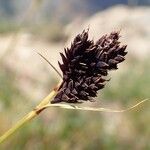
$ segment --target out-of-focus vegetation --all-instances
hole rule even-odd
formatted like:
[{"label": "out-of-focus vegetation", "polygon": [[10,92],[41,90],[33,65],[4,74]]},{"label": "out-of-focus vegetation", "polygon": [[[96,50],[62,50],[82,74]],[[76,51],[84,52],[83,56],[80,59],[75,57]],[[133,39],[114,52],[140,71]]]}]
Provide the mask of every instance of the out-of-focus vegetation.
[{"label": "out-of-focus vegetation", "polygon": [[[47,41],[56,42],[62,42],[66,41],[66,37],[67,38],[65,34],[64,36],[64,25],[63,25],[59,23],[56,22],[54,23],[49,24],[47,23],[35,26],[37,27],[35,28],[34,26],[30,26],[30,29],[29,29],[31,33],[35,35],[35,37],[37,36],[39,38],[43,39]],[[39,36],[40,34],[40,38]]]},{"label": "out-of-focus vegetation", "polygon": [[[2,18],[0,22],[0,46],[2,47],[0,50],[0,136],[24,115],[32,109],[43,97],[47,95],[57,82],[57,77],[51,69],[52,73],[48,71],[46,63],[42,63],[39,57],[37,60],[34,55],[29,52],[34,50],[41,51],[46,47],[49,51],[47,52],[51,57],[50,61],[56,60],[55,53],[59,53],[61,47],[57,47],[60,43],[64,45],[68,37],[64,34],[65,26],[70,20],[67,18],[75,16],[80,18],[79,14],[83,15],[83,11],[76,13],[76,10],[72,15],[70,4],[74,3],[72,0],[67,4],[63,0],[60,7],[55,10],[54,4],[50,6],[51,10],[49,13],[49,2],[45,2],[44,4],[40,1],[42,6],[33,16],[30,20],[23,23],[17,23],[21,20],[10,19],[11,13],[7,14],[5,20]],[[69,110],[54,108],[50,108],[42,113],[39,117],[30,122],[4,143],[0,146],[0,150],[51,150],[49,149],[56,150],[97,150],[101,149],[120,150],[150,150],[150,145],[149,141],[150,137],[150,119],[149,102],[147,102],[133,111],[115,114],[113,113],[103,113]],[[128,107],[146,98],[150,98],[150,89],[149,85],[150,81],[150,67],[149,56],[138,59],[129,53],[127,59],[119,68],[119,70],[111,73],[111,79],[103,90],[99,92],[99,96],[96,103],[86,103],[83,105],[89,105],[95,107],[99,106],[120,109]],[[18,37],[14,47],[8,51],[6,55],[3,46],[6,42],[8,37],[15,33]],[[37,19],[42,9],[46,10],[44,14],[50,19],[48,21]],[[85,5],[87,1],[83,1],[81,6],[87,6],[87,11],[91,3],[89,0],[87,5]],[[95,1],[96,10],[101,10],[98,4]],[[9,2],[11,10],[15,10],[15,3],[11,6]],[[19,36],[19,33],[29,33],[22,36],[24,37]],[[70,15],[66,16],[62,12],[66,12]],[[3,7],[7,2],[3,0]],[[34,46],[32,47],[28,47],[28,43]],[[15,11],[22,12],[19,8]],[[77,3],[75,1],[75,8],[77,8]],[[29,5],[24,5],[23,9]],[[22,6],[21,2],[17,5]],[[58,14],[54,13],[57,9]],[[51,46],[57,49],[51,49]],[[29,34],[32,38],[28,38]],[[8,48],[10,43],[8,40]],[[93,7],[89,10],[92,11]],[[17,13],[12,13],[13,14],[17,15]]]},{"label": "out-of-focus vegetation", "polygon": [[150,68],[150,65],[149,58],[148,58],[145,60],[140,61],[135,59],[132,57],[127,67],[127,71],[122,72],[118,80],[118,76],[114,77],[114,80],[113,77],[109,84],[108,82],[107,90],[104,90],[103,95],[105,96],[103,97],[111,100],[109,101],[115,100],[116,102],[116,95],[118,100],[123,100],[120,102],[124,103],[122,102],[129,103],[127,102],[131,100],[133,101],[139,99],[148,98],[150,95],[149,91],[150,91],[149,83],[150,79],[149,74],[150,74],[150,70],[147,68]]},{"label": "out-of-focus vegetation", "polygon": [[9,33],[13,33],[17,31],[18,27],[17,25],[12,23],[13,22],[8,22],[1,20],[0,21],[0,34],[3,35]]},{"label": "out-of-focus vegetation", "polygon": [[[147,150],[150,148],[149,141],[150,130],[149,123],[150,125],[149,112],[149,104],[147,103],[142,106],[134,111],[122,114],[110,114],[91,112],[87,112],[75,111],[52,108],[47,110],[42,114],[38,118],[31,122],[20,130],[11,138],[5,143],[1,147],[1,149],[8,149],[11,147],[12,150],[18,150],[22,149],[27,150],[34,149],[38,150],[61,149],[101,149],[141,149]],[[150,82],[149,73],[150,62],[149,64],[147,60],[140,62],[136,61],[129,64],[125,72],[121,74],[119,78],[112,79],[103,91],[101,91],[98,99],[101,99],[101,103],[105,104],[107,106],[109,103],[109,107],[114,108],[120,106],[123,108],[128,106],[149,96],[149,80]],[[20,114],[24,114],[26,112],[31,109],[31,105],[25,97],[19,96],[20,94],[16,88],[14,83],[15,75],[11,74],[6,74],[5,69],[1,73],[0,83],[1,87],[1,91],[0,95],[1,99],[1,107],[0,130],[1,134],[5,130],[10,127],[11,122],[15,122]],[[29,108],[26,107],[28,103]],[[19,112],[16,112],[16,108]]]}]

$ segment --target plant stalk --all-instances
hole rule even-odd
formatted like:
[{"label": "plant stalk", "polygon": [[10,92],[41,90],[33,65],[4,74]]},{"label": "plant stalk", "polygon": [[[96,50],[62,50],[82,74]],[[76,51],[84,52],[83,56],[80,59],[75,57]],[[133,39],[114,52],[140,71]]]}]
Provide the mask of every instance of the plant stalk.
[{"label": "plant stalk", "polygon": [[48,105],[51,99],[56,95],[58,87],[56,88],[51,92],[50,93],[50,94],[41,101],[35,108],[36,109],[34,109],[26,115],[21,119],[11,128],[3,134],[0,138],[0,144],[3,142],[9,137],[13,134],[24,125],[34,118],[40,114],[38,113],[41,113],[46,107],[46,105]]},{"label": "plant stalk", "polygon": [[50,104],[50,100],[52,100],[57,93],[58,87],[59,89],[60,84],[58,84],[57,88],[56,88],[45,98],[30,112],[19,121],[11,128],[3,134],[0,138],[0,145],[3,142],[9,137],[13,134],[20,128],[31,120],[37,116],[45,109],[49,107],[58,107],[68,109],[82,110],[91,111],[96,111],[101,112],[99,111],[106,112],[121,113],[132,110],[144,103],[150,100],[150,99],[145,99],[130,107],[126,109],[118,110],[111,109],[107,108],[97,107],[99,108],[89,107],[81,107],[76,105],[68,104]]}]

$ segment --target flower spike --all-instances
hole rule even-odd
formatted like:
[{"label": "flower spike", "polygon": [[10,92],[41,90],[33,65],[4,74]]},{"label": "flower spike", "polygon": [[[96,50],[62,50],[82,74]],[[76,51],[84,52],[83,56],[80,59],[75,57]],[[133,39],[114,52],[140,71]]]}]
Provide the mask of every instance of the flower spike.
[{"label": "flower spike", "polygon": [[108,71],[118,69],[118,64],[125,60],[124,56],[128,53],[126,51],[125,53],[126,45],[120,46],[119,37],[120,37],[119,32],[113,32],[109,34],[111,35],[105,35],[101,37],[98,41],[94,43],[94,41],[88,39],[88,31],[84,30],[82,33],[77,35],[72,43],[70,48],[65,49],[65,54],[60,54],[62,58],[62,65],[60,62],[59,65],[63,74],[63,81],[58,91],[58,93],[55,97],[51,102],[52,103],[66,102],[69,103],[77,103],[90,100],[97,96],[97,91],[105,87],[105,82],[109,80],[104,78],[108,75]]}]

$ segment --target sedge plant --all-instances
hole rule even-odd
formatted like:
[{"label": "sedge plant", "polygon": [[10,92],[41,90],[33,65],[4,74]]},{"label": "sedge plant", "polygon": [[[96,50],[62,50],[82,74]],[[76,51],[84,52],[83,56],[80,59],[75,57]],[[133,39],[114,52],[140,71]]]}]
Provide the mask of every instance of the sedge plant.
[{"label": "sedge plant", "polygon": [[30,112],[19,121],[11,128],[0,137],[0,144],[6,140],[10,136],[21,127],[40,114],[44,110],[49,107],[58,107],[68,109],[96,111],[101,112],[99,111],[108,112],[119,112],[119,113],[134,109],[134,108],[150,99],[146,99],[141,101],[135,105],[126,109],[120,110],[116,110],[98,107],[99,108],[88,107],[84,107],[79,104],[88,101],[93,102],[96,100],[93,98],[97,97],[97,92],[105,87],[105,84],[111,79],[107,79],[109,71],[118,69],[118,64],[124,61],[127,53],[126,50],[127,45],[121,45],[119,39],[120,37],[119,32],[113,32],[108,35],[104,35],[95,42],[93,40],[89,40],[88,35],[88,29],[86,32],[85,29],[82,33],[77,35],[72,43],[70,48],[65,48],[65,54],[61,53],[60,54],[62,58],[62,63],[63,64],[59,63],[60,68],[62,72],[62,76],[57,70],[44,56],[39,53],[38,54],[49,63],[51,67],[55,70],[61,79],[57,86],[51,91],[49,95],[45,98]]}]

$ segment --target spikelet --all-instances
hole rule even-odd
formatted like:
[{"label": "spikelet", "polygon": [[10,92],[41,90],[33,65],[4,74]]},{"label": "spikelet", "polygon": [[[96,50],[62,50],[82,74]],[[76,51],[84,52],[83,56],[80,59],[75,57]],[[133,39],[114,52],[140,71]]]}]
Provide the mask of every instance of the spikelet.
[{"label": "spikelet", "polygon": [[62,58],[63,63],[59,65],[62,71],[63,75],[63,81],[60,87],[56,96],[51,103],[67,102],[68,103],[77,103],[90,100],[90,101],[94,100],[92,99],[97,96],[97,91],[103,88],[104,88],[105,84],[108,80],[106,78],[107,75],[109,70],[114,70],[118,69],[117,65],[126,59],[125,58],[124,56],[128,53],[126,51],[125,53],[126,45],[120,46],[119,37],[119,32],[113,32],[109,35],[105,35],[101,37],[98,41],[94,43],[94,41],[88,39],[88,31],[84,30],[82,33],[76,36],[70,48],[65,49],[65,54],[61,53],[60,54]]}]

